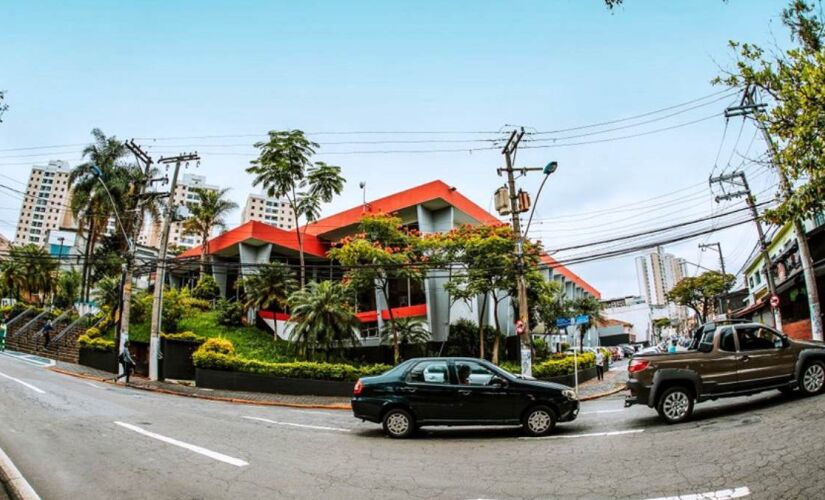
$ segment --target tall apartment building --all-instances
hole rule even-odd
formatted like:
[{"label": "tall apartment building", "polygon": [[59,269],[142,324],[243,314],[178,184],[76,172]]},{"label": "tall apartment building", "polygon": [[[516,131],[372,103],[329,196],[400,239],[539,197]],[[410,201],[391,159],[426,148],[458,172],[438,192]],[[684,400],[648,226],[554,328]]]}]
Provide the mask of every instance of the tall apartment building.
[{"label": "tall apartment building", "polygon": [[61,228],[70,228],[76,225],[69,208],[71,196],[68,180],[71,170],[67,162],[61,161],[50,161],[46,166],[33,166],[30,175],[24,198],[22,204],[14,241],[18,245],[32,243],[44,246],[49,231]]},{"label": "tall apartment building", "polygon": [[[192,174],[184,174],[181,181],[177,184],[174,194],[174,203],[176,207],[190,206],[200,204],[199,195],[192,190],[195,188],[200,188],[212,191],[218,191],[219,187],[206,184],[206,176]],[[201,245],[201,238],[193,234],[185,234],[182,221],[171,223],[169,235],[169,247],[178,246],[189,248]],[[157,221],[146,224],[138,239],[138,244],[159,249],[162,230],[162,221]]]},{"label": "tall apartment building", "polygon": [[654,251],[636,258],[637,277],[640,293],[647,303],[651,305],[667,305],[666,293],[670,291],[680,280],[686,276],[686,261],[671,254],[665,253],[663,247],[657,247]]},{"label": "tall apartment building", "polygon": [[286,199],[270,198],[264,195],[258,194],[250,194],[247,199],[245,207],[242,216],[241,224],[251,221],[259,221],[279,228],[288,230],[294,228],[294,212]]}]

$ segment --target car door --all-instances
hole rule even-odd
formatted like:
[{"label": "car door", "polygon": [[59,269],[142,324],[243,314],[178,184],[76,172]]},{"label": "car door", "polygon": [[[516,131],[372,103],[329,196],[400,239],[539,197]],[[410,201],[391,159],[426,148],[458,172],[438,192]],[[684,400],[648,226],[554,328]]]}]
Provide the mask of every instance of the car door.
[{"label": "car door", "polygon": [[[523,405],[521,401],[523,397],[521,393],[510,388],[508,383],[492,369],[479,362],[471,360],[456,360],[453,365],[457,375],[459,400],[459,417],[462,421],[475,422],[488,422],[492,423],[518,420],[520,416]],[[461,375],[468,372],[466,378]],[[505,383],[496,383],[501,381]]]},{"label": "car door", "polygon": [[736,351],[736,335],[732,327],[724,326],[715,330],[709,330],[703,333],[699,342],[700,349],[697,354],[699,362],[697,367],[702,379],[702,391],[711,394],[722,394],[736,390],[738,382],[739,355]]},{"label": "car door", "polygon": [[449,421],[458,419],[459,398],[457,385],[452,383],[449,364],[445,358],[437,360],[423,360],[415,364],[406,375],[404,383],[398,390],[405,398],[419,422],[428,422]]},{"label": "car door", "polygon": [[781,335],[761,325],[744,325],[736,327],[740,356],[738,374],[741,389],[745,390],[776,386],[790,381],[793,375],[795,358],[794,353],[786,345]]}]

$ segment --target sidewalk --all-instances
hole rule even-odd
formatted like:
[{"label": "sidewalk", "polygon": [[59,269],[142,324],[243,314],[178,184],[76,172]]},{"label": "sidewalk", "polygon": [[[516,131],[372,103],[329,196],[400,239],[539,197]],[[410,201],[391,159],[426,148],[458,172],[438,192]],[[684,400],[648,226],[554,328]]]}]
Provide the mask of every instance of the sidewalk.
[{"label": "sidewalk", "polygon": [[611,363],[610,368],[604,375],[604,379],[600,381],[594,378],[579,385],[579,398],[584,401],[618,393],[625,389],[627,380],[627,360],[620,361]]},{"label": "sidewalk", "polygon": [[[179,383],[152,381],[142,377],[132,376],[128,387],[151,391],[190,397],[239,403],[321,409],[350,410],[350,399],[345,397],[337,397],[277,394],[235,391],[201,388]],[[113,383],[114,374],[82,365],[59,362],[51,370],[68,375],[74,376],[106,383]],[[125,379],[121,379],[118,384],[123,385]]]}]

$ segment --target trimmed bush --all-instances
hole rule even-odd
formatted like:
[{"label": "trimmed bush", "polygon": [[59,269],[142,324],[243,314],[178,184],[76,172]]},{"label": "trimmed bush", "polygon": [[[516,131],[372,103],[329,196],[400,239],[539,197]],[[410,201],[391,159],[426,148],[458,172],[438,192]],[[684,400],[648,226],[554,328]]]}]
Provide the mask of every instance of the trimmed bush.
[{"label": "trimmed bush", "polygon": [[220,295],[220,290],[213,276],[207,274],[200,278],[192,291],[192,296],[197,299],[200,299],[206,301],[216,300]]},{"label": "trimmed bush", "polygon": [[[567,355],[560,358],[551,359],[543,362],[532,365],[532,373],[534,377],[539,379],[548,378],[572,374],[574,371],[574,359],[572,355]],[[578,355],[578,370],[584,370],[595,366],[595,354],[587,352],[582,354]],[[521,367],[515,363],[505,363],[500,366],[509,372],[517,374],[520,373]]]},{"label": "trimmed bush", "polygon": [[241,326],[244,315],[244,309],[242,304],[237,301],[219,300],[216,305],[216,309],[218,313],[218,323],[227,326]]},{"label": "trimmed bush", "polygon": [[171,334],[161,334],[162,337],[168,340],[170,340],[200,344],[204,343],[206,340],[206,338],[196,335],[194,332],[189,331]]},{"label": "trimmed bush", "polygon": [[102,338],[91,338],[85,334],[78,337],[77,342],[78,347],[85,349],[90,349],[99,351],[110,352],[114,351],[115,345],[114,341]]},{"label": "trimmed bush", "polygon": [[196,309],[202,311],[207,311],[211,309],[212,305],[209,300],[201,299],[193,297],[185,297],[182,301],[183,306],[190,309]]},{"label": "trimmed bush", "polygon": [[92,328],[87,329],[84,335],[90,339],[94,339],[98,338],[102,336],[102,332],[99,328],[95,327],[90,327]]},{"label": "trimmed bush", "polygon": [[236,354],[234,346],[230,340],[219,338],[210,338],[204,342],[198,350],[209,353],[214,353],[233,356]]}]

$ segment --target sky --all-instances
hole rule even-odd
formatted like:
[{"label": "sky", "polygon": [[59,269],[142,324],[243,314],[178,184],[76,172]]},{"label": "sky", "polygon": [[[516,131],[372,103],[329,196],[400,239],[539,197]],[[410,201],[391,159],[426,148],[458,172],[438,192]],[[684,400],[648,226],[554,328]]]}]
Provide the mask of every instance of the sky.
[{"label": "sky", "polygon": [[[517,166],[542,166],[553,160],[560,164],[538,198],[530,234],[551,250],[617,237],[744,207],[742,200],[716,205],[707,182],[709,175],[744,168],[761,201],[772,197],[775,174],[765,167],[743,161],[763,154],[764,145],[751,124],[722,118],[723,108],[737,100],[709,82],[735,63],[728,40],[755,42],[767,46],[787,43],[778,15],[786,2],[762,0],[628,0],[612,12],[599,0],[401,2],[273,1],[162,1],[121,2],[89,1],[0,2],[0,89],[7,90],[8,111],[0,124],[0,184],[21,188],[32,165],[60,159],[76,165],[94,127],[122,139],[136,138],[154,157],[198,150],[203,161],[186,171],[206,176],[208,183],[231,188],[230,196],[242,207],[253,188],[245,170],[266,130],[301,129],[321,145],[317,160],[341,166],[348,183],[343,194],[323,209],[326,215],[362,203],[359,182],[365,182],[368,200],[440,178],[483,207],[492,211],[492,193],[504,182],[495,172],[504,163],[497,144],[516,125],[530,132],[516,158]],[[718,269],[718,255],[698,250],[698,243],[721,241],[728,271],[738,271],[755,244],[755,229],[750,223],[665,247],[668,251],[704,268]],[[569,266],[608,297],[639,294],[632,254]],[[21,200],[0,189],[0,233],[12,238]],[[615,124],[544,134],[644,114],[699,99],[694,103]],[[517,183],[535,197],[542,175],[528,174]],[[601,246],[557,252],[559,259],[596,253]],[[240,210],[227,217],[230,227],[240,223]]]}]

